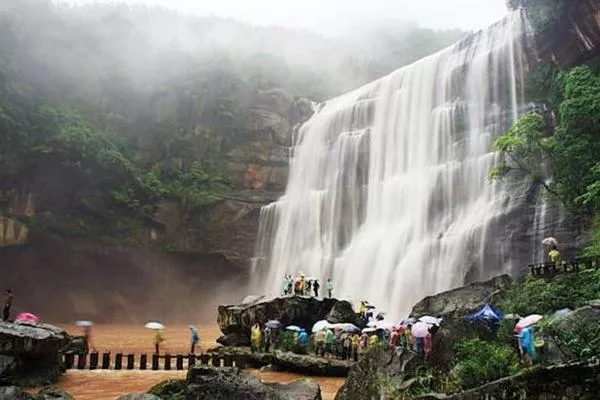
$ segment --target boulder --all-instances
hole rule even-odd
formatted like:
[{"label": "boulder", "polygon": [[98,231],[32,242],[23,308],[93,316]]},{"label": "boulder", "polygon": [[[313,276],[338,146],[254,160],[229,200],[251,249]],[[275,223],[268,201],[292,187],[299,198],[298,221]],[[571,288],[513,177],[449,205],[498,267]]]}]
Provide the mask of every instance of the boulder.
[{"label": "boulder", "polygon": [[454,342],[469,338],[478,333],[470,324],[467,317],[478,310],[486,303],[495,304],[512,284],[512,279],[507,275],[502,275],[483,282],[477,282],[432,296],[426,297],[414,306],[411,315],[417,317],[428,315],[436,317],[443,318],[442,326],[444,334],[449,341],[448,350],[452,348]]},{"label": "boulder", "polygon": [[189,370],[187,380],[188,385],[185,400],[287,400],[308,399],[321,400],[320,390],[316,384],[306,380],[289,385],[275,384],[263,384],[259,378],[245,374],[236,368],[214,368],[203,366],[196,366]]},{"label": "boulder", "polygon": [[62,362],[60,351],[71,342],[71,337],[64,331],[54,326],[42,324],[36,326],[20,325],[0,321],[0,384],[28,386],[42,386],[55,383],[63,372]]},{"label": "boulder", "polygon": [[247,335],[240,333],[234,333],[236,332],[223,336],[222,336],[217,339],[217,343],[218,343],[224,346],[232,346],[237,347],[246,346],[250,346],[251,342],[249,337]]},{"label": "boulder", "polygon": [[262,324],[271,319],[279,320],[285,326],[294,324],[309,330],[317,321],[329,318],[336,322],[350,322],[359,325],[358,319],[349,302],[333,299],[320,299],[304,296],[290,296],[267,300],[263,300],[256,303],[218,307],[218,323],[221,330],[225,335],[236,333],[244,334],[249,338],[251,327],[256,323]]},{"label": "boulder", "polygon": [[265,383],[265,385],[273,389],[284,397],[289,399],[300,400],[321,400],[321,391],[319,386],[314,381],[307,379],[300,380],[289,383]]},{"label": "boulder", "polygon": [[21,388],[13,386],[9,386],[5,387],[0,387],[0,400],[35,400],[37,398],[23,391]]},{"label": "boulder", "polygon": [[62,349],[63,353],[86,354],[89,350],[88,344],[84,336],[73,337],[73,338],[67,346]]},{"label": "boulder", "polygon": [[167,399],[181,397],[185,395],[187,388],[187,384],[185,380],[167,380],[156,385],[150,389],[149,393],[157,396],[163,398]]},{"label": "boulder", "polygon": [[391,397],[390,389],[401,387],[403,383],[413,376],[416,371],[423,366],[423,362],[412,352],[399,350],[387,345],[384,344],[368,348],[350,372],[347,379],[334,399],[338,400],[386,399]]},{"label": "boulder", "polygon": [[37,396],[36,400],[75,400],[74,397],[65,391],[56,387],[50,386],[51,387],[46,387],[40,390]]}]

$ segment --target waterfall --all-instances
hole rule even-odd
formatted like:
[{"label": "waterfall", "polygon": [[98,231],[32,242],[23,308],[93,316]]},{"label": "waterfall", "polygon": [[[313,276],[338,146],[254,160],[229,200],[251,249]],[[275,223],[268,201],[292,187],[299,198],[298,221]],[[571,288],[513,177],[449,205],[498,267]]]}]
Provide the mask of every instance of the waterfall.
[{"label": "waterfall", "polygon": [[289,181],[285,194],[276,202],[263,208],[256,250],[254,285],[256,290],[274,295],[280,293],[285,274],[301,271],[322,281],[332,278],[337,296],[355,301],[367,299],[397,318],[407,315],[414,304],[425,296],[462,285],[466,281],[512,271],[520,260],[510,252],[514,238],[504,233],[504,224],[516,215],[530,184],[524,180],[517,182],[490,182],[487,175],[499,156],[491,150],[494,138],[506,131],[522,111],[522,79],[526,63],[529,30],[523,13],[515,12],[488,29],[477,33],[452,46],[354,91],[320,105],[314,116],[297,131],[291,152]]}]

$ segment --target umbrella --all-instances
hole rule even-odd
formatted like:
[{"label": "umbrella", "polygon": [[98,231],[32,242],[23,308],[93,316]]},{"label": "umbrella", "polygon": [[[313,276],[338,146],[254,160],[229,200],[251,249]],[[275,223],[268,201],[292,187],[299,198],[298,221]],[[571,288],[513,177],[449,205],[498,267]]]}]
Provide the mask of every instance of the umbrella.
[{"label": "umbrella", "polygon": [[374,326],[375,328],[380,329],[391,331],[392,330],[395,328],[395,324],[389,321],[381,320],[376,322]]},{"label": "umbrella", "polygon": [[518,314],[506,314],[504,317],[505,320],[520,320],[522,317]]},{"label": "umbrella", "polygon": [[335,329],[339,329],[345,332],[354,333],[360,332],[362,330],[355,325],[351,323],[338,323],[340,324],[335,324],[331,326]]},{"label": "umbrella", "polygon": [[430,329],[431,325],[424,322],[418,322],[412,326],[411,332],[414,336],[418,338],[422,338],[426,337],[429,332],[429,327]]},{"label": "umbrella", "polygon": [[330,328],[332,325],[326,320],[323,320],[316,322],[313,326],[311,330],[314,333]]},{"label": "umbrella", "polygon": [[409,318],[404,320],[399,324],[402,326],[412,325],[413,324],[417,322],[416,318],[412,317]]},{"label": "umbrella", "polygon": [[35,325],[39,322],[39,318],[35,315],[30,313],[21,313],[16,316],[15,323],[20,324],[28,324]]},{"label": "umbrella", "polygon": [[94,325],[92,321],[82,320],[75,322],[75,326],[80,327],[90,327]]},{"label": "umbrella", "polygon": [[552,316],[555,317],[562,317],[572,312],[572,310],[568,308],[564,308],[554,312]]},{"label": "umbrella", "polygon": [[278,329],[281,327],[282,323],[276,320],[270,320],[264,325],[267,327],[273,329]]},{"label": "umbrella", "polygon": [[432,325],[440,325],[443,319],[430,316],[425,316],[420,318],[419,317],[419,322],[421,322]]},{"label": "umbrella", "polygon": [[165,326],[162,324],[158,322],[149,322],[145,325],[145,329],[146,328],[154,330],[161,330],[165,329]]},{"label": "umbrella", "polygon": [[504,314],[500,311],[496,309],[489,304],[486,303],[483,308],[479,311],[469,316],[470,321],[499,321],[504,318]]},{"label": "umbrella", "polygon": [[543,317],[542,315],[534,314],[528,316],[523,318],[516,324],[515,329],[516,332],[520,332],[522,330],[527,327],[535,324],[540,321]]},{"label": "umbrella", "polygon": [[367,303],[366,306],[367,309],[374,309],[377,308],[373,305],[369,303]]},{"label": "umbrella", "polygon": [[370,328],[365,328],[361,331],[364,333],[372,333],[377,331],[377,329],[376,328],[368,327]]},{"label": "umbrella", "polygon": [[300,332],[305,331],[305,329],[295,325],[291,325],[289,326],[288,326],[284,329],[287,330],[296,332]]},{"label": "umbrella", "polygon": [[556,238],[552,237],[548,237],[544,239],[543,238],[542,243],[544,245],[553,246],[558,246],[558,241]]}]

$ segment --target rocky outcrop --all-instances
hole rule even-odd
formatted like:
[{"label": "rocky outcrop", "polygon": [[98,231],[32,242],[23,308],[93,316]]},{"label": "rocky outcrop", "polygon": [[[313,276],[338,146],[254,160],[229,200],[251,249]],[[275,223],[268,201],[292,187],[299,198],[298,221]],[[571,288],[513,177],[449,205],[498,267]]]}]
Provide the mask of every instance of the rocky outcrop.
[{"label": "rocky outcrop", "polygon": [[277,350],[269,353],[252,353],[249,347],[221,347],[210,351],[223,355],[230,355],[234,356],[236,360],[240,359],[245,365],[256,368],[267,366],[275,367],[276,370],[312,376],[346,377],[355,362],[330,358],[326,358],[309,355],[304,355],[281,351]]},{"label": "rocky outcrop", "polygon": [[383,344],[373,347],[369,347],[349,373],[347,380],[334,399],[339,400],[363,400],[386,399],[391,398],[393,388],[401,387],[408,377],[424,364],[411,352],[403,352]]},{"label": "rocky outcrop", "polygon": [[162,398],[156,395],[152,394],[145,393],[142,393],[138,394],[130,394],[123,396],[119,397],[117,400],[163,400]]},{"label": "rocky outcrop", "polygon": [[442,329],[444,334],[450,343],[445,347],[451,352],[453,342],[458,340],[465,339],[473,336],[474,331],[467,318],[469,314],[471,314],[480,309],[486,303],[495,304],[512,284],[512,279],[507,275],[502,275],[483,282],[478,282],[432,296],[426,297],[414,306],[411,315],[417,317],[428,315],[440,318],[443,318]]},{"label": "rocky outcrop", "polygon": [[313,297],[297,296],[289,296],[248,304],[225,306],[218,306],[218,323],[221,330],[224,334],[241,333],[249,337],[251,328],[256,323],[262,324],[271,319],[280,321],[284,326],[295,325],[305,328],[309,331],[318,320],[328,319],[331,323],[348,322],[359,324],[358,319],[350,303],[334,299],[317,299]]},{"label": "rocky outcrop", "polygon": [[0,384],[10,385],[15,384],[23,386],[40,386],[56,382],[63,371],[62,362],[59,351],[68,344],[70,340],[69,334],[57,328],[49,325],[29,326],[4,322],[0,322]]},{"label": "rocky outcrop", "polygon": [[0,387],[0,399],[3,400],[74,400],[74,398],[67,392],[55,387],[46,387],[40,390],[38,394],[36,395],[31,394],[24,391],[21,388],[13,386],[6,387]]},{"label": "rocky outcrop", "polygon": [[188,373],[185,400],[321,400],[320,387],[310,380],[302,380],[287,384],[263,384],[259,378],[247,375],[236,368],[224,368],[218,369],[200,366],[192,368]]},{"label": "rocky outcrop", "polygon": [[557,365],[543,368],[539,367],[484,385],[480,387],[451,396],[437,395],[422,396],[415,398],[422,400],[435,399],[458,400],[477,400],[481,399],[492,400],[508,400],[517,399],[540,400],[569,400],[573,399],[590,400],[596,400],[600,391],[600,364],[573,363],[573,364]]},{"label": "rocky outcrop", "polygon": [[46,387],[40,390],[37,396],[36,400],[75,400],[74,397],[65,391],[56,387]]}]

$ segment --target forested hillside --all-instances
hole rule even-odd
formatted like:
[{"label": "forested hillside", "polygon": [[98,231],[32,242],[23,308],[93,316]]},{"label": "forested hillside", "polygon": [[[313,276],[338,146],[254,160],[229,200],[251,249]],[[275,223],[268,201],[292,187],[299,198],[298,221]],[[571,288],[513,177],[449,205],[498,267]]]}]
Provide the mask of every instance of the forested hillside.
[{"label": "forested hillside", "polygon": [[[436,32],[408,23],[368,30],[345,37],[328,40],[315,34],[278,28],[252,27],[230,20],[184,16],[164,9],[110,5],[72,7],[45,0],[5,0],[0,6],[0,199],[0,208],[6,217],[18,218],[36,232],[53,232],[65,236],[83,236],[135,239],[137,229],[151,217],[162,200],[178,200],[187,214],[217,201],[233,187],[223,168],[233,144],[244,136],[248,112],[256,92],[280,87],[291,95],[321,101],[367,82],[452,43],[464,34],[458,31]],[[40,213],[14,212],[30,193],[45,195],[35,197]]]}]

